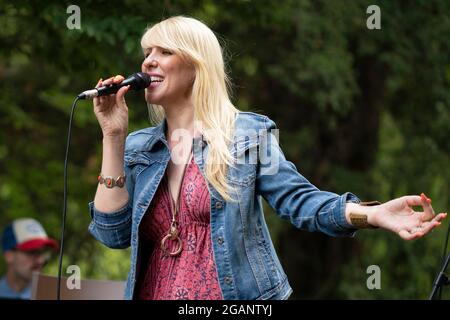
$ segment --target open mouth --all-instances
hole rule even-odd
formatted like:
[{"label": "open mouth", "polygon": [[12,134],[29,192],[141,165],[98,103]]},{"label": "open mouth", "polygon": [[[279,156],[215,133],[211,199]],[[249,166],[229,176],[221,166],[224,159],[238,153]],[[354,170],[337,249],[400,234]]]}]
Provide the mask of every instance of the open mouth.
[{"label": "open mouth", "polygon": [[149,88],[154,88],[159,87],[164,80],[164,78],[159,76],[151,76],[151,82],[149,86]]},{"label": "open mouth", "polygon": [[157,76],[151,76],[151,82],[153,83],[155,82],[159,83],[164,81],[164,78]]}]

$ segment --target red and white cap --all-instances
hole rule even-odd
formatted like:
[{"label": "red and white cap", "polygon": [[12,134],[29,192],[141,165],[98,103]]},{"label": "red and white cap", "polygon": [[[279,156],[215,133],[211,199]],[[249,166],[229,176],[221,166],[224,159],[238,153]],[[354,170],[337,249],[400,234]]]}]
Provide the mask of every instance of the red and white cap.
[{"label": "red and white cap", "polygon": [[5,228],[2,241],[3,251],[14,249],[25,250],[23,251],[35,250],[47,247],[57,250],[59,246],[57,241],[48,237],[44,229],[40,223],[34,219],[30,218],[22,218],[13,221],[10,225]]}]

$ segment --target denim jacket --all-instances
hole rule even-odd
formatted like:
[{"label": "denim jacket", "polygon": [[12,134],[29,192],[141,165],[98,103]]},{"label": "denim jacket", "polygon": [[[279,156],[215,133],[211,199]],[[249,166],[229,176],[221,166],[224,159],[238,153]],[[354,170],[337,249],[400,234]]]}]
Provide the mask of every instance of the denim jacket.
[{"label": "denim jacket", "polygon": [[[211,239],[218,279],[224,299],[287,299],[292,292],[286,275],[275,252],[264,217],[262,201],[262,196],[281,218],[289,220],[296,228],[321,232],[331,236],[354,236],[356,230],[345,220],[345,202],[361,202],[356,196],[348,192],[342,195],[319,190],[298,172],[294,164],[286,160],[274,134],[276,127],[275,123],[265,116],[249,112],[239,112],[235,124],[235,143],[231,143],[230,150],[237,164],[228,168],[227,181],[233,188],[232,196],[237,201],[227,201],[207,182],[210,195],[210,217]],[[160,125],[133,132],[126,138],[124,170],[127,177],[126,184],[129,195],[129,203],[114,213],[105,213],[97,211],[92,201],[89,205],[92,220],[89,229],[93,236],[109,248],[126,248],[131,246],[131,264],[125,292],[125,299],[133,299],[136,283],[138,277],[140,256],[139,225],[151,202],[160,183],[170,158],[170,151],[164,134],[167,124],[165,118]],[[193,138],[193,149],[194,159],[204,176],[208,149],[208,145],[201,137]]]}]

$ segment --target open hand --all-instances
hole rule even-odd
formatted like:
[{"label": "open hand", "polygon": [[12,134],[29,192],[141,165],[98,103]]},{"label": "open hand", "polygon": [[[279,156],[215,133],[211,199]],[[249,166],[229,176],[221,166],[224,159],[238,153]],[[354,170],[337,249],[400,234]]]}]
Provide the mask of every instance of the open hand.
[{"label": "open hand", "polygon": [[[397,198],[382,204],[378,206],[374,207],[374,211],[371,224],[391,231],[398,234],[402,238],[406,240],[411,240],[419,238],[425,235],[431,231],[436,227],[441,225],[441,221],[447,216],[447,213],[440,213],[436,215],[431,205],[431,199],[427,198],[423,193],[420,196],[414,195]],[[414,211],[412,206],[423,206],[423,212]]]}]

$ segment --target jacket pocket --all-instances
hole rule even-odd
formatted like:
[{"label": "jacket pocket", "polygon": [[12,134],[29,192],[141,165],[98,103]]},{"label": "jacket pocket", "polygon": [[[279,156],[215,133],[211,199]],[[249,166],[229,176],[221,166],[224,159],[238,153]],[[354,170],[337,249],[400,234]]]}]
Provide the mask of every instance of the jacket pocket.
[{"label": "jacket pocket", "polygon": [[127,166],[132,172],[133,170],[134,176],[137,176],[146,168],[153,162],[150,158],[141,152],[133,152],[125,154],[124,158],[125,166]]},{"label": "jacket pocket", "polygon": [[267,274],[272,287],[274,287],[278,285],[282,279],[281,273],[278,269],[274,259],[273,255],[276,254],[272,249],[268,241],[264,235],[263,228],[260,222],[257,222],[256,229],[256,242],[258,246],[258,253],[260,256],[260,258],[263,262],[266,274]]}]

